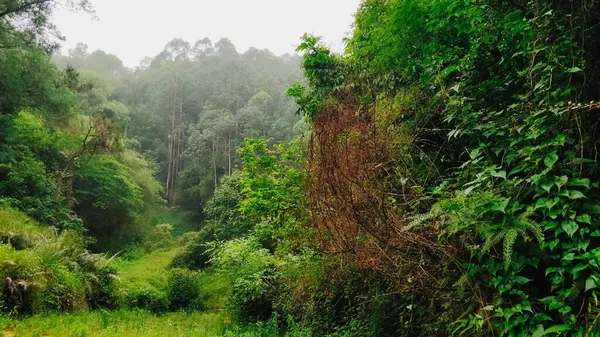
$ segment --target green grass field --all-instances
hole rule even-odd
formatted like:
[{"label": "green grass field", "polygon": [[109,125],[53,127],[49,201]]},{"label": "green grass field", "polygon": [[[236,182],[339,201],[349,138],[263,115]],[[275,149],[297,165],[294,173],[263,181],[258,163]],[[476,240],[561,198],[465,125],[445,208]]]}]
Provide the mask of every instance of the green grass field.
[{"label": "green grass field", "polygon": [[132,286],[140,282],[147,282],[155,286],[161,287],[165,287],[167,280],[167,272],[169,265],[178,252],[177,248],[167,251],[158,251],[147,254],[134,261],[128,261],[120,259],[117,259],[113,262],[118,271],[118,275],[125,288]]},{"label": "green grass field", "polygon": [[54,314],[43,316],[37,316],[14,321],[0,318],[0,336],[7,337],[124,337],[128,336],[135,337],[161,337],[165,336],[194,337],[204,337],[221,336],[226,326],[224,322],[225,314],[216,312],[190,313],[178,312],[157,316],[145,311],[108,311],[83,312],[68,314]]}]

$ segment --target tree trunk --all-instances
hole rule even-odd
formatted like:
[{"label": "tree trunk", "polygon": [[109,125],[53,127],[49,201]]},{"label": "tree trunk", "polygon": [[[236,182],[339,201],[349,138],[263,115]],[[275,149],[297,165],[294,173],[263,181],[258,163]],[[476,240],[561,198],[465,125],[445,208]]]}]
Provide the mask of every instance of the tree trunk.
[{"label": "tree trunk", "polygon": [[217,172],[216,165],[216,140],[217,139],[213,140],[213,149],[212,153],[213,161],[213,169],[214,177],[215,191],[217,190],[218,186]]}]

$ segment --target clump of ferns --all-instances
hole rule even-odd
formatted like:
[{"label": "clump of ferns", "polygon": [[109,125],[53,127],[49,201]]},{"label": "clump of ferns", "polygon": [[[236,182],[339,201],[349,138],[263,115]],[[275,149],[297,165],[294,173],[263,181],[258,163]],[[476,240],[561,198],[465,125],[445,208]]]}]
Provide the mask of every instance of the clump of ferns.
[{"label": "clump of ferns", "polygon": [[514,214],[507,213],[500,224],[496,223],[490,226],[482,226],[482,233],[485,240],[481,250],[482,254],[486,254],[495,246],[502,242],[502,249],[504,269],[508,270],[512,261],[513,249],[516,242],[520,237],[526,242],[531,241],[534,239],[541,245],[544,241],[544,236],[542,230],[538,224],[529,218],[530,214],[526,213],[515,216]]},{"label": "clump of ferns", "polygon": [[[535,240],[541,245],[544,241],[544,235],[541,226],[531,219],[534,212],[532,207],[526,207],[515,201],[490,192],[472,195],[460,194],[454,197],[440,200],[427,215],[414,216],[406,227],[411,229],[419,226],[425,222],[436,221],[447,237],[459,237],[461,242],[466,248],[483,256],[494,251],[502,250],[505,269],[509,269],[515,244],[520,238],[526,242]],[[496,248],[502,243],[502,249]]]}]

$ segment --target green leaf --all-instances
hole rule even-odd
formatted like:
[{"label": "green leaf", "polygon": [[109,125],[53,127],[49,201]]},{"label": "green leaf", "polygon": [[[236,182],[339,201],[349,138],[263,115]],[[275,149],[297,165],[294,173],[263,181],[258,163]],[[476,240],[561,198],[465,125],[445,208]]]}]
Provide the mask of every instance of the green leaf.
[{"label": "green leaf", "polygon": [[575,221],[569,220],[571,221],[563,221],[561,224],[562,229],[571,237],[576,233],[579,228],[579,226]]},{"label": "green leaf", "polygon": [[579,186],[584,187],[589,189],[590,185],[590,179],[584,178],[586,179],[571,179],[569,182],[569,186]]},{"label": "green leaf", "polygon": [[600,205],[588,203],[584,205],[584,210],[589,213],[592,214],[596,214],[594,215],[600,214]]},{"label": "green leaf", "polygon": [[569,192],[569,198],[572,199],[583,199],[587,197],[581,192],[576,190],[572,190],[570,191]]},{"label": "green leaf", "polygon": [[591,224],[592,222],[591,216],[587,214],[584,214],[577,217],[576,216],[576,221],[581,222],[579,223],[584,223]]},{"label": "green leaf", "polygon": [[554,181],[555,183],[559,188],[559,189],[567,184],[568,180],[568,177],[566,176],[563,176],[559,177],[555,177]]},{"label": "green leaf", "polygon": [[503,199],[493,203],[489,206],[490,210],[494,211],[498,211],[504,213],[505,213],[506,208],[511,199],[507,198],[503,198]]},{"label": "green leaf", "polygon": [[545,202],[545,206],[550,210],[560,202],[560,199],[558,198],[555,198],[551,199],[547,199]]},{"label": "green leaf", "polygon": [[498,178],[501,178],[506,179],[507,175],[506,171],[502,170],[503,171],[493,171],[491,172],[491,176]]},{"label": "green leaf", "polygon": [[570,327],[572,326],[564,324],[562,325],[556,325],[549,328],[544,331],[544,335],[553,334],[555,333],[568,331],[572,328]]},{"label": "green leaf", "polygon": [[567,67],[566,72],[571,73],[575,73],[582,72],[582,69],[578,67],[570,67],[572,68],[568,68]]},{"label": "green leaf", "polygon": [[586,285],[585,286],[587,291],[597,288],[598,284],[597,283],[591,275],[586,281]]},{"label": "green leaf", "polygon": [[548,193],[550,193],[552,187],[554,186],[554,182],[546,181],[547,182],[543,182],[539,185]]},{"label": "green leaf", "polygon": [[559,157],[555,151],[547,154],[544,160],[544,164],[547,165],[545,166],[551,169],[555,165],[559,158]]},{"label": "green leaf", "polygon": [[587,269],[587,265],[586,265],[582,263],[578,264],[572,268],[571,272],[572,274],[576,274],[582,271]]}]

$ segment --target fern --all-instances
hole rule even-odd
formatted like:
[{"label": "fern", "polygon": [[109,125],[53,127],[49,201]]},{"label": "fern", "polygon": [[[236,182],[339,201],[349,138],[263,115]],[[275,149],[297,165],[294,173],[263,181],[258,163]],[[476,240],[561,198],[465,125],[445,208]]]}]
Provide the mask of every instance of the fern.
[{"label": "fern", "polygon": [[503,249],[504,266],[505,270],[508,270],[512,259],[513,249],[519,233],[516,229],[513,228],[506,231],[506,235],[504,236]]},{"label": "fern", "polygon": [[432,212],[421,214],[419,214],[408,217],[407,220],[409,220],[408,224],[404,227],[402,229],[403,232],[406,232],[412,230],[413,228],[422,226],[426,222],[434,218],[436,216]]}]

